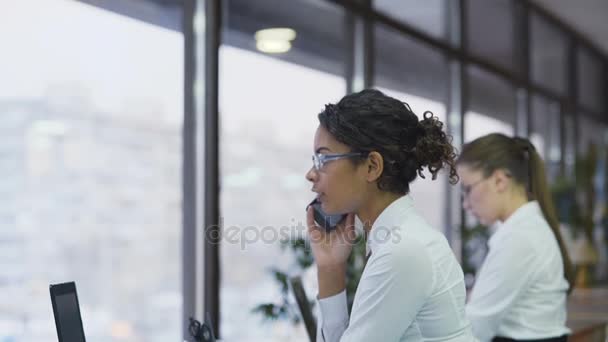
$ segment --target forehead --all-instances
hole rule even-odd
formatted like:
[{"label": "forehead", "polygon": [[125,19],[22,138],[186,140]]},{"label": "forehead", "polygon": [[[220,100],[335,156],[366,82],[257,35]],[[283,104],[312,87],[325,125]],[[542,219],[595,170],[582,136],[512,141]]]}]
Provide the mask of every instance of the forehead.
[{"label": "forehead", "polygon": [[321,125],[319,125],[316,131],[314,139],[314,150],[316,151],[322,148],[326,148],[333,152],[341,152],[348,151],[348,146],[338,141]]},{"label": "forehead", "polygon": [[470,166],[466,164],[458,164],[457,167],[457,172],[462,181],[466,183],[475,180],[481,176],[482,176],[482,172],[483,171],[474,169]]}]

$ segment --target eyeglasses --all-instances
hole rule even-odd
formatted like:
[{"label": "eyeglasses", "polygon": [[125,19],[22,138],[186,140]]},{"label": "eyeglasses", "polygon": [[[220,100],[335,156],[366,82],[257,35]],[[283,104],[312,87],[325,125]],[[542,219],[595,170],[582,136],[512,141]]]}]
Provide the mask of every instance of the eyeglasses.
[{"label": "eyeglasses", "polygon": [[325,163],[329,162],[329,161],[341,159],[345,158],[360,157],[364,155],[363,153],[355,152],[350,153],[334,154],[327,154],[317,153],[313,154],[312,158],[314,167],[318,172],[324,167]]},{"label": "eyeglasses", "polygon": [[479,180],[470,185],[466,186],[462,186],[462,196],[465,198],[467,198],[475,187],[482,182],[488,178],[483,178]]}]

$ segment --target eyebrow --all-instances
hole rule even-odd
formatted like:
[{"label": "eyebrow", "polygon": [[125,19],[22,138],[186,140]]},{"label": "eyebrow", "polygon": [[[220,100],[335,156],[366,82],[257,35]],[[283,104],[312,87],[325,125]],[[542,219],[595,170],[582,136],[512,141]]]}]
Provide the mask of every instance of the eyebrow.
[{"label": "eyebrow", "polygon": [[325,147],[320,147],[316,149],[315,153],[319,153],[324,150],[331,152],[331,150],[329,148]]}]

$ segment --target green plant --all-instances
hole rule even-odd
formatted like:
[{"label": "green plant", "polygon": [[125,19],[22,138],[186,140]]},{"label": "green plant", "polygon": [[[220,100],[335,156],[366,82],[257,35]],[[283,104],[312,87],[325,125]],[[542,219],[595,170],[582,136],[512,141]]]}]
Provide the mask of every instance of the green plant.
[{"label": "green plant", "polygon": [[559,221],[566,224],[570,227],[574,239],[578,238],[580,234],[584,234],[584,236],[589,242],[593,243],[594,215],[596,204],[596,190],[594,182],[595,175],[598,170],[597,149],[596,144],[590,143],[586,153],[578,156],[576,160],[574,180],[561,174],[553,183],[550,189]]},{"label": "green plant", "polygon": [[579,207],[576,198],[577,194],[575,182],[560,174],[555,180],[551,186],[550,189],[556,212],[559,222],[567,224],[570,228],[575,239],[579,234],[581,230],[580,228],[580,216]]},{"label": "green plant", "polygon": [[594,178],[597,171],[597,148],[594,143],[590,143],[586,154],[579,156],[576,163],[576,177],[577,201],[579,205],[579,220],[578,224],[582,230],[588,242],[593,243],[593,230],[595,225],[594,218],[596,194],[594,182]]},{"label": "green plant", "polygon": [[[278,303],[262,303],[251,309],[254,314],[261,315],[263,320],[267,321],[286,320],[296,324],[301,323],[301,316],[297,305],[290,299],[289,288],[289,274],[290,272],[273,268],[270,272],[280,289],[281,299]],[[354,297],[365,263],[366,248],[365,239],[360,235],[355,241],[352,252],[347,262],[346,279],[346,288],[348,308],[350,313]],[[314,263],[314,258],[308,241],[303,238],[295,238],[297,239],[281,241],[281,249],[284,253],[288,250],[294,254],[296,262],[295,270],[290,271],[300,273],[311,267]],[[316,302],[312,298],[309,301],[313,307]]]},{"label": "green plant", "polygon": [[597,190],[595,182],[595,177],[598,171],[598,149],[594,143],[589,143],[586,153],[580,153],[576,160],[574,180],[567,179],[561,175],[551,187],[552,194],[559,220],[570,228],[574,242],[570,246],[569,253],[572,261],[576,267],[576,285],[585,288],[595,281],[589,271],[597,261],[597,252],[594,242],[594,231],[596,223],[603,224],[603,217],[597,222],[595,216],[598,207],[597,196]]},{"label": "green plant", "polygon": [[604,231],[604,242],[607,247],[608,245],[608,148],[604,148],[603,152],[604,154],[603,165],[602,169],[603,173],[601,176],[603,177],[604,186],[601,190],[603,194],[602,198],[603,198],[602,208],[601,215],[599,220],[600,224]]}]

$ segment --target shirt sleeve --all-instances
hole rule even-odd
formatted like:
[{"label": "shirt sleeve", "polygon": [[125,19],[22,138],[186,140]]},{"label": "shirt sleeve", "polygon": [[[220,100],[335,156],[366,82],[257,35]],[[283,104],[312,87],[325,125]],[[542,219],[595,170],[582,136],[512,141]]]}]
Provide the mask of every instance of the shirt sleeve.
[{"label": "shirt sleeve", "polygon": [[519,296],[534,274],[535,267],[533,263],[535,252],[531,242],[515,235],[507,238],[492,246],[480,270],[469,301],[466,306],[466,314],[471,323],[475,336],[482,342],[489,341],[497,335],[502,319]]},{"label": "shirt sleeve", "polygon": [[338,341],[346,329],[348,325],[349,316],[348,316],[346,291],[345,290],[340,293],[331,297],[322,299],[318,299],[319,309],[319,318],[317,324],[317,342],[329,342]]},{"label": "shirt sleeve", "polygon": [[344,292],[338,295],[320,301],[321,314],[322,318],[319,325],[317,341],[327,342],[380,341],[398,341],[414,320],[432,290],[434,277],[432,263],[425,249],[421,245],[410,248],[401,245],[399,249],[371,255],[358,287],[349,323],[346,305],[346,297]]}]

